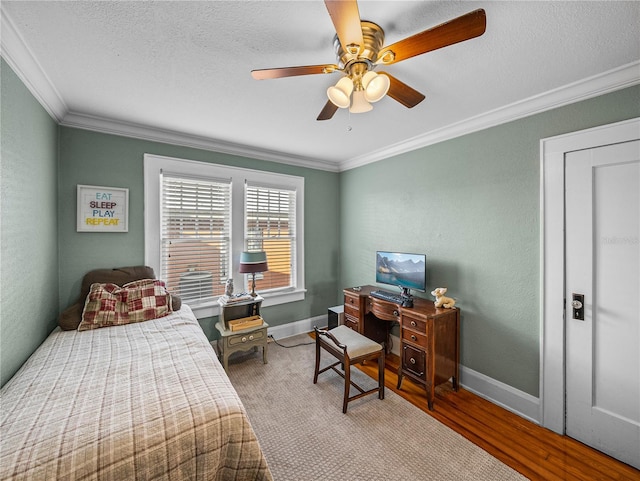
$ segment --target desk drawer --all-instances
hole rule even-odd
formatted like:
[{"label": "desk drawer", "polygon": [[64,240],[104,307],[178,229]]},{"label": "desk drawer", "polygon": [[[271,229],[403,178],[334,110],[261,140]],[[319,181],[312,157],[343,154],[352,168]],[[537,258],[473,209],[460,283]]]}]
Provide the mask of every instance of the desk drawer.
[{"label": "desk drawer", "polygon": [[426,321],[421,319],[406,316],[402,316],[402,328],[410,329],[419,333],[426,333]]},{"label": "desk drawer", "polygon": [[413,347],[405,343],[402,343],[402,366],[403,370],[422,380],[426,380],[426,355],[425,351]]},{"label": "desk drawer", "polygon": [[384,302],[373,300],[371,306],[371,311],[377,318],[388,321],[399,321],[399,310],[398,306],[392,303]]},{"label": "desk drawer", "polygon": [[345,294],[344,297],[344,302],[345,308],[348,306],[354,309],[359,310],[360,308],[360,297],[358,296],[353,296]]},{"label": "desk drawer", "polygon": [[344,319],[344,325],[348,327],[357,332],[359,332],[359,323],[358,318],[348,314],[345,314]]},{"label": "desk drawer", "polygon": [[402,340],[410,342],[425,347],[427,346],[427,339],[426,335],[418,333],[418,332],[407,329],[402,329]]},{"label": "desk drawer", "polygon": [[357,305],[355,307],[345,302],[344,309],[344,310],[345,315],[348,315],[357,318],[361,317],[360,316],[360,312]]}]

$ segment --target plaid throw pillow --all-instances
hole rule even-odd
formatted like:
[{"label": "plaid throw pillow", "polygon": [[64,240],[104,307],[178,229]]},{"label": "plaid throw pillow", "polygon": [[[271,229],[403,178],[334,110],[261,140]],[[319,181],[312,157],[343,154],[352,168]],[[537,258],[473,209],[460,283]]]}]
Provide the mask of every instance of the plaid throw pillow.
[{"label": "plaid throw pillow", "polygon": [[171,299],[163,281],[155,279],[144,279],[126,284],[120,287],[115,284],[102,284],[98,283],[92,284],[84,306],[81,323],[78,327],[79,331],[133,323],[154,319],[168,315],[171,311]]}]

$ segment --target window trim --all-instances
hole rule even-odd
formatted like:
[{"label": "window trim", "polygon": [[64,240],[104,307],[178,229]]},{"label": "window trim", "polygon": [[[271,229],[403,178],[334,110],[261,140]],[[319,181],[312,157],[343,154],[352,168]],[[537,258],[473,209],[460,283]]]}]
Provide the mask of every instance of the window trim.
[{"label": "window trim", "polygon": [[[239,254],[244,248],[245,211],[244,200],[245,181],[296,190],[296,265],[295,288],[282,289],[262,294],[264,307],[303,300],[305,296],[304,251],[304,178],[290,175],[191,160],[156,155],[145,153],[143,164],[144,190],[144,230],[145,264],[153,268],[156,273],[160,273],[160,229],[161,201],[160,174],[163,170],[173,173],[178,172],[187,176],[209,178],[230,178],[232,186],[231,193],[232,214],[231,219],[231,270],[235,286],[245,286],[244,274],[238,273],[239,261]],[[201,303],[190,305],[197,319],[219,315],[219,307],[216,299],[212,302]]]}]

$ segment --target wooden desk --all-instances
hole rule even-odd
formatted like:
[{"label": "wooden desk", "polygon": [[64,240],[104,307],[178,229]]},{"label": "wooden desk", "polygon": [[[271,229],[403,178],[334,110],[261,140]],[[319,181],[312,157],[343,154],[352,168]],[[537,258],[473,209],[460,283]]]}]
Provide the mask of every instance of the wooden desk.
[{"label": "wooden desk", "polygon": [[414,298],[414,307],[408,308],[370,296],[371,291],[380,288],[369,285],[344,289],[344,323],[349,327],[377,342],[383,343],[388,347],[389,333],[394,322],[399,322],[401,344],[400,353],[401,361],[398,371],[398,390],[405,375],[426,389],[428,408],[433,411],[434,392],[435,386],[451,380],[454,391],[458,389],[459,371],[459,348],[460,310],[456,308],[451,309],[435,308],[434,302],[420,298]]}]

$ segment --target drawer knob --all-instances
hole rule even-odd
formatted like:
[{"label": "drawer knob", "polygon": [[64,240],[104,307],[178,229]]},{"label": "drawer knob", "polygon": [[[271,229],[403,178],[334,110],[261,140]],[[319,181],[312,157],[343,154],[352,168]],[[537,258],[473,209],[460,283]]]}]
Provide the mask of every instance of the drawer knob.
[{"label": "drawer knob", "polygon": [[411,339],[414,341],[418,340],[416,339],[418,338],[414,335],[411,335]]},{"label": "drawer knob", "polygon": [[249,338],[250,341],[254,339],[254,336],[252,335],[250,335]]},{"label": "drawer knob", "polygon": [[412,327],[416,327],[417,325],[417,323],[416,322],[412,320],[410,323]]},{"label": "drawer knob", "polygon": [[414,358],[410,358],[410,363],[414,365],[416,364],[416,360]]},{"label": "drawer knob", "polygon": [[396,310],[394,310],[393,313],[393,315],[397,317],[399,316],[399,312]]},{"label": "drawer knob", "polygon": [[241,339],[242,342],[246,342],[247,341],[247,337],[245,336],[244,335]]}]

